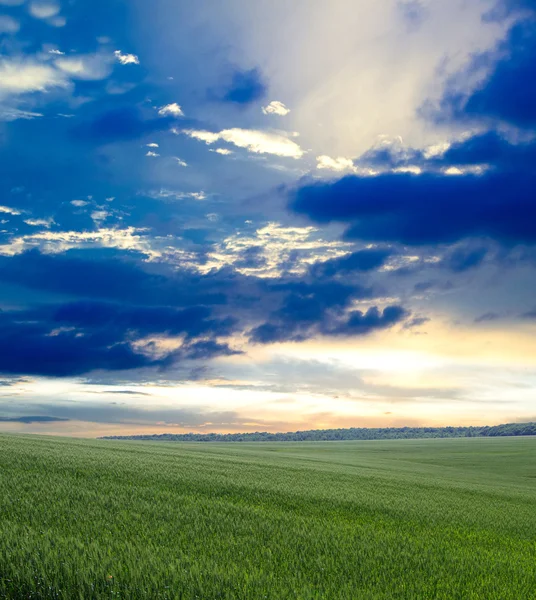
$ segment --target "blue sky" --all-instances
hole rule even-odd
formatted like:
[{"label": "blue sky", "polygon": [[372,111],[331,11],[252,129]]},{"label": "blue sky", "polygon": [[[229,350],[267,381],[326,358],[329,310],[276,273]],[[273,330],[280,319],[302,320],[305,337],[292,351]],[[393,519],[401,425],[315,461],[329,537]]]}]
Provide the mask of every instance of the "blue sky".
[{"label": "blue sky", "polygon": [[83,1],[0,0],[0,429],[73,435],[177,431],[278,431],[320,427],[479,424],[535,419],[536,347],[536,200],[536,3],[528,0],[487,0],[275,1],[183,2],[175,0]]}]

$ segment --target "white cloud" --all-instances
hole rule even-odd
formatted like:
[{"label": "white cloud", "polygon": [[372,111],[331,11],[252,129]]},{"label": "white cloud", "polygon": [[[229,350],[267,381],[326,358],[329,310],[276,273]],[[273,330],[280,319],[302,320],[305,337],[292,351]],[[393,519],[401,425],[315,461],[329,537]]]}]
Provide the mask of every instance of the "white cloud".
[{"label": "white cloud", "polygon": [[146,154],[147,157],[158,157],[161,155],[153,151],[148,151]]},{"label": "white cloud", "polygon": [[122,65],[133,64],[139,65],[140,63],[138,56],[131,54],[124,54],[119,50],[114,51],[114,55],[116,58]]},{"label": "white cloud", "polygon": [[152,148],[158,148],[159,146],[159,144],[155,143],[150,143],[146,144],[147,147]]},{"label": "white cloud", "polygon": [[118,83],[111,81],[109,81],[106,86],[106,92],[111,95],[119,95],[124,94],[136,87],[136,84],[132,83]]},{"label": "white cloud", "polygon": [[223,148],[219,148],[215,149],[211,149],[210,151],[222,155],[228,155],[233,154],[233,151]]},{"label": "white cloud", "polygon": [[203,200],[207,198],[207,196],[204,191],[196,192],[179,192],[162,188],[163,189],[150,191],[144,194],[151,198],[157,199],[172,200],[190,199],[199,200]]},{"label": "white cloud", "polygon": [[0,89],[0,97],[5,96],[10,94],[15,95],[33,92],[45,92],[54,87],[67,87],[69,84],[68,78],[61,72],[53,68],[51,65],[38,63],[32,60],[13,59],[0,61],[0,80],[2,83]]},{"label": "white cloud", "polygon": [[13,121],[19,119],[27,119],[27,120],[36,118],[43,117],[43,114],[39,113],[21,110],[14,108],[0,107],[0,121],[7,121],[5,122]]},{"label": "white cloud", "polygon": [[50,51],[49,49],[49,54],[60,55],[65,55],[65,52],[63,52],[57,49],[51,49]]},{"label": "white cloud", "polygon": [[353,162],[351,159],[342,157],[333,158],[326,155],[322,155],[317,157],[317,169],[326,169],[338,172],[345,171],[355,171],[355,167]]},{"label": "white cloud", "polygon": [[182,109],[177,103],[172,103],[162,107],[158,110],[158,114],[162,116],[176,116],[174,117],[184,116]]},{"label": "white cloud", "polygon": [[442,170],[442,174],[449,176],[457,176],[469,174],[474,175],[480,175],[486,171],[489,168],[488,165],[470,165],[461,167],[453,166]]},{"label": "white cloud", "polygon": [[141,252],[150,260],[158,259],[162,254],[151,247],[150,240],[141,234],[146,233],[147,229],[129,227],[124,229],[104,228],[92,232],[88,231],[43,231],[33,234],[13,238],[9,243],[0,245],[0,255],[9,256],[16,255],[33,248],[38,248],[45,253],[60,253],[75,248],[92,248],[96,246],[108,248],[116,248],[124,250],[132,250]]},{"label": "white cloud", "polygon": [[83,207],[89,204],[87,201],[83,200],[73,200],[70,202],[73,206],[78,207]]},{"label": "white cloud", "polygon": [[272,101],[266,106],[262,108],[262,112],[267,115],[272,114],[283,116],[287,115],[290,111],[282,102],[278,101]]},{"label": "white cloud", "polygon": [[20,25],[18,21],[11,17],[6,15],[0,15],[0,33],[4,33],[9,34],[16,33],[20,30]]},{"label": "white cloud", "polygon": [[[401,13],[398,0],[315,2],[293,2],[290,12],[286,2],[253,2],[246,0],[236,0],[231,3],[212,3],[210,11],[203,7],[203,3],[193,3],[182,24],[171,6],[158,15],[143,3],[135,3],[147,19],[149,13],[156,18],[160,39],[151,49],[155,65],[163,52],[172,59],[162,64],[160,76],[165,77],[173,66],[176,70],[175,79],[184,85],[188,80],[188,70],[181,74],[182,56],[188,55],[207,88],[218,74],[216,64],[207,66],[200,57],[207,55],[216,44],[230,49],[223,59],[231,60],[237,51],[252,65],[262,65],[263,72],[270,74],[272,100],[285,100],[292,109],[292,122],[315,155],[325,154],[334,157],[357,157],[372,146],[380,134],[401,135],[409,147],[422,148],[445,138],[445,127],[423,119],[419,109],[426,100],[435,100],[442,96],[446,83],[464,68],[475,54],[495,48],[512,21],[484,21],[481,16],[489,10],[490,0],[426,0],[426,16],[417,28],[410,31]],[[204,24],[192,33],[191,22],[197,19]],[[460,92],[467,92],[472,82]],[[319,34],[325,43],[318,44]]]},{"label": "white cloud", "polygon": [[52,26],[59,28],[65,26],[67,22],[66,18],[64,16],[60,16],[58,15],[47,20],[47,23]]},{"label": "white cloud", "polygon": [[342,157],[333,158],[326,155],[317,156],[317,169],[322,170],[328,170],[340,173],[345,172],[353,173],[362,177],[366,177],[378,175],[378,171],[374,169],[367,167],[356,166],[352,160],[348,158]]},{"label": "white cloud", "polygon": [[176,161],[178,165],[179,166],[183,167],[187,167],[188,165],[186,162],[178,157],[173,157]]},{"label": "white cloud", "polygon": [[184,130],[172,129],[172,132],[176,134],[184,133],[190,137],[198,140],[203,141],[207,144],[212,144],[220,139],[220,134],[202,130]]},{"label": "white cloud", "polygon": [[89,54],[58,58],[55,62],[56,67],[73,78],[84,80],[101,80],[106,78],[111,72],[112,68],[111,63],[111,59],[108,55],[101,53]]},{"label": "white cloud", "polygon": [[92,220],[98,225],[109,217],[111,213],[110,213],[105,210],[101,209],[102,210],[96,210],[92,212],[90,216],[91,216]]},{"label": "white cloud", "polygon": [[409,173],[413,174],[418,175],[422,173],[422,169],[420,167],[412,165],[407,165],[409,166],[398,167],[394,169],[393,170],[394,173]]},{"label": "white cloud", "polygon": [[55,2],[51,2],[35,1],[30,3],[29,7],[29,11],[32,16],[39,19],[47,19],[55,16],[59,13],[60,9],[60,5]]},{"label": "white cloud", "polygon": [[429,159],[435,157],[442,156],[451,146],[450,142],[441,142],[427,147],[423,150],[423,154],[426,159]]},{"label": "white cloud", "polygon": [[[229,236],[216,246],[214,251],[208,254],[206,263],[199,266],[200,271],[207,272],[214,268],[220,268],[234,264],[237,271],[246,275],[254,275],[258,277],[279,277],[283,269],[295,274],[303,274],[313,263],[330,259],[348,254],[353,244],[337,241],[329,241],[322,238],[320,230],[314,227],[285,227],[276,222],[271,222],[251,233],[242,232]],[[244,254],[250,248],[255,248],[259,250],[259,258],[264,259],[259,261],[258,266],[241,266]]]},{"label": "white cloud", "polygon": [[297,159],[302,157],[304,153],[300,146],[283,134],[250,129],[233,128],[224,130],[218,133],[201,130],[182,130],[182,132],[192,138],[211,144],[221,139],[238,147],[244,148],[251,152],[261,154],[271,154],[284,157],[289,157]]},{"label": "white cloud", "polygon": [[47,218],[49,219],[25,219],[24,222],[28,225],[37,227],[41,226],[46,228],[50,228],[52,224],[55,224],[55,221],[51,218]]},{"label": "white cloud", "polygon": [[10,207],[4,206],[0,206],[0,213],[3,213],[13,215],[21,215],[21,212],[18,210]]}]

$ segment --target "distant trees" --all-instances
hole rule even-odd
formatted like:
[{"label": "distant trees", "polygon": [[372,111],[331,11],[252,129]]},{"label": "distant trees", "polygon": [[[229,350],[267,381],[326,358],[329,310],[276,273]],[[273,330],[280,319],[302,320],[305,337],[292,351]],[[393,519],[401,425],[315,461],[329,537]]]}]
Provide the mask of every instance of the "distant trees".
[{"label": "distant trees", "polygon": [[216,433],[200,434],[195,433],[177,434],[159,434],[120,436],[106,436],[100,439],[153,441],[208,442],[282,442],[309,441],[337,441],[360,440],[401,439],[480,437],[513,436],[529,436],[536,435],[536,423],[513,423],[494,426],[474,427],[426,427],[380,428],[356,428],[301,431],[285,433],[271,433],[265,432],[220,434]]}]

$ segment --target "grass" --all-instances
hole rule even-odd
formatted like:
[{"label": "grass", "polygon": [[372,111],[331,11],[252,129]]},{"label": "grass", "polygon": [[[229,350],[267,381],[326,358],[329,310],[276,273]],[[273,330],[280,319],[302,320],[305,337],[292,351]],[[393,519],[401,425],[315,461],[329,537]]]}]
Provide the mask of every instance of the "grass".
[{"label": "grass", "polygon": [[0,598],[92,599],[96,598],[267,599],[499,599],[528,600],[536,598],[536,438],[450,439],[309,443],[194,444],[97,441],[0,435]]}]

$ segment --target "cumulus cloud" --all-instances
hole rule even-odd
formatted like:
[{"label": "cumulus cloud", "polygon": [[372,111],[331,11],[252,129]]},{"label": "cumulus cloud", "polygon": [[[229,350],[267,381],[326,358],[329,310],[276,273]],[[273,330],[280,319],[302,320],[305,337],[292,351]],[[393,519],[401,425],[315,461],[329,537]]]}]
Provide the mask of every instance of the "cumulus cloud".
[{"label": "cumulus cloud", "polygon": [[355,167],[352,159],[341,157],[336,158],[332,158],[326,155],[322,155],[317,157],[317,169],[325,169],[334,171],[338,172],[347,171],[355,171]]},{"label": "cumulus cloud", "polygon": [[54,27],[59,27],[57,28],[63,27],[66,25],[67,21],[65,17],[60,15],[55,16],[47,20],[48,24]]},{"label": "cumulus cloud", "polygon": [[176,103],[172,103],[162,107],[158,110],[158,114],[162,116],[167,116],[180,117],[184,115],[182,108]]},{"label": "cumulus cloud", "polygon": [[148,151],[146,154],[147,157],[158,157],[161,155],[153,151]]},{"label": "cumulus cloud", "polygon": [[49,64],[40,63],[33,59],[15,58],[0,60],[0,80],[2,84],[0,88],[0,97],[8,95],[17,95],[34,92],[45,92],[53,88],[57,87],[66,88],[69,84],[69,78],[61,71],[59,71]]},{"label": "cumulus cloud", "polygon": [[124,54],[119,50],[114,51],[114,55],[118,61],[123,65],[134,64],[139,65],[140,63],[139,59],[136,55],[132,54]]},{"label": "cumulus cloud", "polygon": [[29,6],[29,11],[32,16],[39,19],[48,19],[55,16],[59,13],[60,9],[59,3],[50,1],[32,1]]},{"label": "cumulus cloud", "polygon": [[73,78],[84,80],[99,80],[104,79],[110,75],[112,69],[111,60],[108,54],[101,53],[92,54],[77,55],[59,58],[55,61],[56,66],[62,71],[66,73]]},{"label": "cumulus cloud", "polygon": [[10,207],[4,206],[0,206],[0,213],[8,214],[13,215],[19,215],[22,213],[18,210]]},{"label": "cumulus cloud", "polygon": [[218,148],[216,149],[212,149],[209,151],[222,155],[229,155],[234,153],[231,150],[223,148]]},{"label": "cumulus cloud", "polygon": [[44,227],[48,229],[52,226],[50,225],[55,224],[54,219],[50,218],[46,219],[39,219],[32,218],[28,219],[25,219],[24,222],[28,225],[36,227]]},{"label": "cumulus cloud", "polygon": [[267,115],[272,114],[283,116],[287,115],[291,111],[285,105],[285,104],[279,101],[272,101],[267,105],[262,108],[262,112]]},{"label": "cumulus cloud", "polygon": [[211,144],[219,140],[233,144],[238,147],[244,148],[253,153],[266,154],[271,154],[283,157],[288,157],[298,159],[304,155],[304,152],[296,142],[283,134],[251,129],[232,128],[221,131],[217,133],[203,130],[182,130],[181,132],[192,138]]},{"label": "cumulus cloud", "polygon": [[194,139],[205,142],[207,144],[212,144],[220,139],[220,134],[207,131],[203,130],[179,130],[175,129],[172,131],[176,134],[183,133]]},{"label": "cumulus cloud", "polygon": [[176,162],[177,165],[183,167],[187,167],[188,165],[185,161],[178,157],[173,157]]},{"label": "cumulus cloud", "polygon": [[18,32],[20,28],[19,22],[15,19],[9,16],[5,15],[0,15],[0,33],[12,34]]}]

